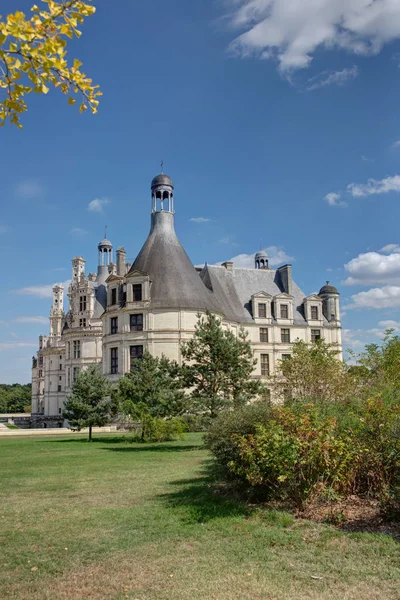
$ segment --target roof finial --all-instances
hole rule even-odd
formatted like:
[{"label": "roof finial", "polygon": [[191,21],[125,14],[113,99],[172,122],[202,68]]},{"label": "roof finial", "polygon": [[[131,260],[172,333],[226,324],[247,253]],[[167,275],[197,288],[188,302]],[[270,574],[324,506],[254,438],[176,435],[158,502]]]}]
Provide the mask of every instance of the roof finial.
[{"label": "roof finial", "polygon": [[326,284],[329,285],[330,283],[330,281],[328,280],[326,280]]},{"label": "roof finial", "polygon": [[162,159],[161,164],[161,172],[163,175],[164,171],[164,162]]},{"label": "roof finial", "polygon": [[107,239],[107,227],[109,226],[105,225],[105,233],[104,238]]}]

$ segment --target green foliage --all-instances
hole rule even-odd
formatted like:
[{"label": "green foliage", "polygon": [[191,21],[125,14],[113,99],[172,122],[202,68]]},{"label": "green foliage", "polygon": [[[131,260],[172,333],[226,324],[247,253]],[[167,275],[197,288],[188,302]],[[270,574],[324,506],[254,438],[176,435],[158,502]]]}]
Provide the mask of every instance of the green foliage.
[{"label": "green foliage", "polygon": [[356,373],[364,394],[368,395],[372,393],[389,393],[398,398],[400,394],[400,336],[393,336],[393,330],[386,330],[385,336],[381,345],[374,344],[370,344],[366,346],[364,351],[359,356],[352,354],[357,361],[357,365],[351,369]]},{"label": "green foliage", "polygon": [[142,430],[144,433],[141,437],[141,441],[150,442],[160,442],[171,441],[177,439],[183,439],[184,433],[187,429],[185,422],[182,418],[176,417],[168,420],[160,417],[153,417],[148,414],[143,417]]},{"label": "green foliage", "polygon": [[271,378],[272,384],[278,396],[288,399],[297,399],[305,401],[317,399],[321,401],[331,401],[345,398],[354,393],[356,386],[355,378],[348,373],[346,365],[339,359],[337,349],[321,340],[311,344],[298,340],[293,343],[291,359],[279,361],[277,374]]},{"label": "green foliage", "polygon": [[237,445],[233,437],[235,435],[247,435],[255,433],[259,424],[267,422],[271,414],[271,407],[269,403],[258,401],[251,404],[241,407],[237,410],[221,412],[212,422],[210,427],[204,437],[206,445],[216,457],[219,466],[226,469],[229,462],[238,458],[238,450]]},{"label": "green foliage", "polygon": [[20,384],[14,384],[10,385],[6,384],[0,384],[0,413],[17,413],[30,412],[31,404],[31,384],[22,385]]},{"label": "green foliage", "polygon": [[323,402],[309,403],[298,402],[285,406],[273,406],[267,419],[260,419],[251,433],[234,433],[227,431],[225,444],[229,451],[224,453],[223,437],[209,446],[219,461],[223,461],[232,475],[261,491],[268,497],[292,502],[299,505],[328,491],[332,494],[345,495],[353,494],[374,497],[386,504],[393,504],[399,500],[400,454],[400,408],[398,404],[385,402],[380,398],[370,398],[364,401],[349,401],[335,403],[335,412]]},{"label": "green foliage", "polygon": [[87,370],[81,371],[76,381],[73,386],[71,396],[67,398],[64,407],[63,417],[68,420],[70,426],[79,430],[88,427],[89,429],[89,440],[91,440],[93,426],[104,426],[110,421],[114,410],[113,402],[111,398],[111,386],[107,378],[103,376],[98,366],[90,366]]},{"label": "green foliage", "polygon": [[[142,358],[135,361],[132,370],[120,379],[116,390],[120,411],[124,415],[132,422],[139,421],[141,424],[142,440],[153,439],[153,430],[156,422],[158,430],[162,429],[161,420],[179,415],[186,411],[188,399],[181,387],[180,369],[177,363],[168,359],[164,355],[160,358],[152,356],[149,352],[145,352]],[[174,425],[165,425],[166,430]]]},{"label": "green foliage", "polygon": [[213,419],[221,410],[232,407],[237,407],[244,404],[262,392],[263,386],[260,381],[250,379],[257,361],[254,357],[250,342],[247,339],[247,334],[241,327],[237,337],[232,332],[224,330],[219,319],[208,311],[204,316],[199,314],[193,338],[183,344],[181,350],[184,361],[182,372],[186,387],[192,390],[191,394],[194,408],[201,412],[207,411]]}]

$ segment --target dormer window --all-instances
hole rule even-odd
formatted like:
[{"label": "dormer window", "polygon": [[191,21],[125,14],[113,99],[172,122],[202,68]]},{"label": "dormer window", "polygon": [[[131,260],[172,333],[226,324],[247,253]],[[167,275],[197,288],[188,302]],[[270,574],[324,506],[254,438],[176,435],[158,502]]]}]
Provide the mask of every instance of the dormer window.
[{"label": "dormer window", "polygon": [[133,301],[138,302],[142,301],[142,284],[134,284],[132,285],[133,295]]},{"label": "dormer window", "polygon": [[116,305],[117,303],[117,288],[112,288],[111,291],[111,305]]},{"label": "dormer window", "polygon": [[266,303],[258,303],[258,317],[261,318],[266,318],[267,314],[266,309]]},{"label": "dormer window", "polygon": [[288,304],[281,304],[280,307],[280,318],[283,319],[288,319],[289,317],[289,308]]},{"label": "dormer window", "polygon": [[311,320],[317,320],[319,319],[318,310],[318,306],[311,306]]}]

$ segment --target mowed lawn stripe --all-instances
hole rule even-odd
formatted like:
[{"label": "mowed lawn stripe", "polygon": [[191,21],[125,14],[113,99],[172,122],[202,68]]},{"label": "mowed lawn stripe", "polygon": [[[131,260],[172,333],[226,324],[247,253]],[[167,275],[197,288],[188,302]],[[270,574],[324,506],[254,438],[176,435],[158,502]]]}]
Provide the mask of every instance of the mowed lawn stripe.
[{"label": "mowed lawn stripe", "polygon": [[147,600],[216,598],[220,600],[329,599],[400,598],[400,544],[389,536],[365,533],[349,534],[330,527],[295,519],[288,513],[255,509],[220,495],[209,474],[210,456],[203,447],[200,434],[187,434],[185,441],[160,444],[133,444],[123,435],[98,436],[92,444],[79,435],[69,438],[21,438],[0,440],[0,598],[25,599],[134,599]]}]

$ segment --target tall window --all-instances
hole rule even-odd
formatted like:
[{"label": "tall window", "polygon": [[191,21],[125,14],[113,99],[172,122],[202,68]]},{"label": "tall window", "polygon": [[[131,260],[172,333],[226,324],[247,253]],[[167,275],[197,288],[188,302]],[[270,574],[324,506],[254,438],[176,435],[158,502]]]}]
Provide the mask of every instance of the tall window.
[{"label": "tall window", "polygon": [[134,314],[130,315],[130,330],[133,331],[143,331],[143,314]]},{"label": "tall window", "polygon": [[118,372],[118,348],[111,348],[110,353],[111,351],[111,374],[117,374]]},{"label": "tall window", "polygon": [[261,318],[266,318],[266,304],[264,303],[259,303],[258,306],[258,317]]},{"label": "tall window", "polygon": [[71,379],[71,375],[70,368],[68,368],[67,371],[67,386],[70,387]]},{"label": "tall window", "polygon": [[82,357],[81,356],[81,351],[80,342],[79,340],[75,340],[73,343],[73,357],[74,359]]},{"label": "tall window", "polygon": [[269,355],[267,354],[261,354],[260,357],[261,372],[261,376],[264,377],[268,376],[270,372],[269,365]]},{"label": "tall window", "polygon": [[43,356],[39,356],[39,366],[43,366]]},{"label": "tall window", "polygon": [[268,328],[260,328],[260,342],[264,343],[268,342]]},{"label": "tall window", "polygon": [[287,304],[281,304],[280,307],[280,318],[283,319],[288,319],[289,317],[289,308]]},{"label": "tall window", "polygon": [[63,367],[61,363],[59,366],[59,370],[62,370]]},{"label": "tall window", "polygon": [[112,317],[110,321],[110,333],[113,334],[117,334],[118,332],[118,317]]},{"label": "tall window", "polygon": [[80,300],[79,304],[80,308],[79,307],[80,312],[82,312],[86,311],[87,307],[87,297],[85,296],[80,296]]},{"label": "tall window", "polygon": [[72,378],[74,384],[77,380],[79,373],[79,367],[73,367],[73,376]]},{"label": "tall window", "polygon": [[133,300],[136,301],[142,301],[142,284],[134,284],[132,285],[133,291]]},{"label": "tall window", "polygon": [[135,346],[130,346],[130,367],[131,371],[134,365],[134,360],[142,358],[143,354],[143,346],[141,345],[137,345]]},{"label": "tall window", "polygon": [[319,316],[318,315],[318,306],[311,306],[311,320],[318,320]]},{"label": "tall window", "polygon": [[311,329],[311,341],[314,342],[315,342],[321,339],[321,331],[318,329]]},{"label": "tall window", "polygon": [[62,386],[60,385],[58,385],[58,392],[61,392],[62,390]]},{"label": "tall window", "polygon": [[111,305],[113,305],[117,304],[117,288],[112,288],[111,293]]},{"label": "tall window", "polygon": [[41,370],[39,370],[39,377],[40,379],[43,375],[43,371]]},{"label": "tall window", "polygon": [[68,342],[67,347],[67,358],[70,359],[71,351],[71,344],[72,343]]},{"label": "tall window", "polygon": [[284,343],[290,343],[290,329],[281,329],[281,342]]},{"label": "tall window", "polygon": [[80,324],[80,328],[85,328],[86,326],[86,318],[81,318],[79,322]]}]

